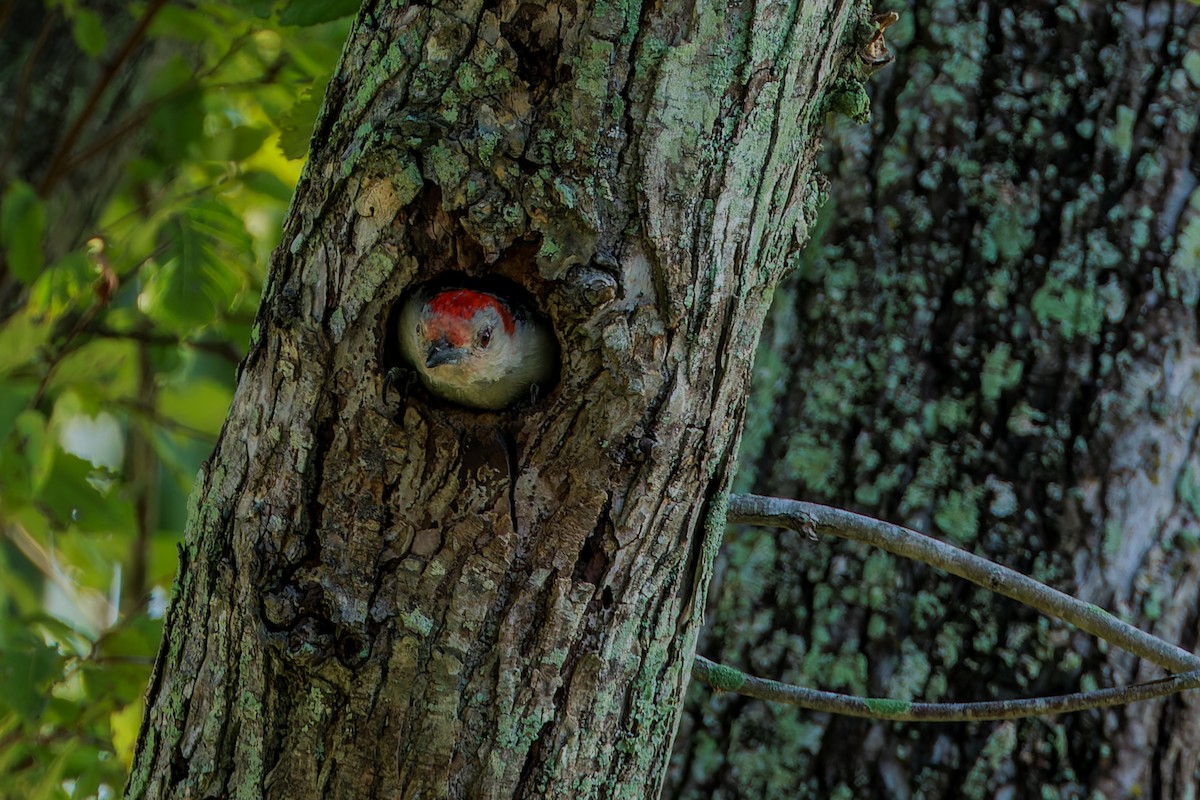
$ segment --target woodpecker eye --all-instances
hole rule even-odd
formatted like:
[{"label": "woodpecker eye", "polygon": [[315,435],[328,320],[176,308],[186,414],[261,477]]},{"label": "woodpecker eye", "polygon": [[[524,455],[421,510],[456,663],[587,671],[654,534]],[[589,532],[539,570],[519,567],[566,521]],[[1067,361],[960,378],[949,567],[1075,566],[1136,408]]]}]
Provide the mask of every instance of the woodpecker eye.
[{"label": "woodpecker eye", "polygon": [[479,340],[480,346],[486,349],[489,345],[491,337],[491,328],[486,328],[480,333]]}]

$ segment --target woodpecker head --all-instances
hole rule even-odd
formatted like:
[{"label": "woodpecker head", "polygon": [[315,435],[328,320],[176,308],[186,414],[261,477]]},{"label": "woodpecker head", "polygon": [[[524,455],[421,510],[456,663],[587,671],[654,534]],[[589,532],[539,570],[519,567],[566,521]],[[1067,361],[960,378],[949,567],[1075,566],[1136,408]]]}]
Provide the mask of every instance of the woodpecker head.
[{"label": "woodpecker head", "polygon": [[474,408],[499,409],[531,396],[535,386],[552,380],[557,358],[557,343],[547,326],[534,318],[524,306],[493,293],[465,288],[449,288],[433,291],[418,291],[406,302],[400,316],[399,343],[403,354],[430,391],[454,402]]}]

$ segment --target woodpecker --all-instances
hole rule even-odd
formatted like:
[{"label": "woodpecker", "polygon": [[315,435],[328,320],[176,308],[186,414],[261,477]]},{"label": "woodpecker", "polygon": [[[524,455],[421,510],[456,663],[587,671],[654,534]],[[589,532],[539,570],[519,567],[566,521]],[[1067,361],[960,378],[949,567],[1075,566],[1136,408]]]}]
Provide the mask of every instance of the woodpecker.
[{"label": "woodpecker", "polygon": [[418,290],[406,301],[400,313],[398,338],[402,354],[432,393],[467,407],[491,410],[503,409],[522,399],[534,396],[536,389],[552,380],[557,366],[558,344],[549,327],[520,303],[488,292],[465,288],[446,288],[438,290]]}]

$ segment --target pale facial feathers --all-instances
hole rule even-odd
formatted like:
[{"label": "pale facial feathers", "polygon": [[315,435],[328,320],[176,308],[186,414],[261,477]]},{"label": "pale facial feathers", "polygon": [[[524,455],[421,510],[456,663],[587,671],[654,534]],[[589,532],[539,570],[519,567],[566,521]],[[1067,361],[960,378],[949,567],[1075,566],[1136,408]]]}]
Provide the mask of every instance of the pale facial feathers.
[{"label": "pale facial feathers", "polygon": [[557,360],[557,343],[548,328],[523,309],[496,295],[476,290],[455,288],[428,293],[417,293],[406,302],[399,319],[399,341],[402,354],[432,393],[467,407],[493,410],[501,409],[532,396],[535,385],[544,385],[553,378]]}]

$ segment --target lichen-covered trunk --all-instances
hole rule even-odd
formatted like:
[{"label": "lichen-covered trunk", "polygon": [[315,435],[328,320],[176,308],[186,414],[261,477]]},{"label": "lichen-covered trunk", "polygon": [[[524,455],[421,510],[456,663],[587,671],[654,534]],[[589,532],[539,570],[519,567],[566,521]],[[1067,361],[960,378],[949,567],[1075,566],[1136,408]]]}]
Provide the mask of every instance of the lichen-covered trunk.
[{"label": "lichen-covered trunk", "polygon": [[[187,545],[127,795],[135,798],[649,797],[664,771],[688,673],[740,429],[749,364],[771,292],[807,235],[820,196],[812,170],[827,88],[848,52],[841,30],[864,10],[834,0],[804,4],[441,3],[434,6],[366,2],[330,86],[226,426],[195,493]],[[503,276],[527,289],[551,320],[564,350],[558,386],[514,411],[488,414],[451,407],[411,385],[389,392],[385,379],[396,358],[389,328],[396,300],[413,281],[450,273]]]},{"label": "lichen-covered trunk", "polygon": [[[1200,335],[1196,310],[1200,289],[1200,9],[1193,3],[1100,4],[1039,2],[955,4],[916,2],[887,33],[898,61],[874,81],[873,124],[844,132],[829,155],[833,197],[797,278],[779,293],[761,347],[738,487],[838,505],[926,530],[1114,611],[1160,636],[1195,651],[1200,623]],[[945,574],[862,547],[739,529],[718,565],[701,653],[758,674],[815,687],[903,699],[980,700],[1051,694],[1150,679],[1160,670]],[[1200,791],[1200,699],[1197,694],[1042,720],[948,726],[876,723],[798,711],[701,691],[691,695],[667,798],[934,797],[1192,798]]]}]

